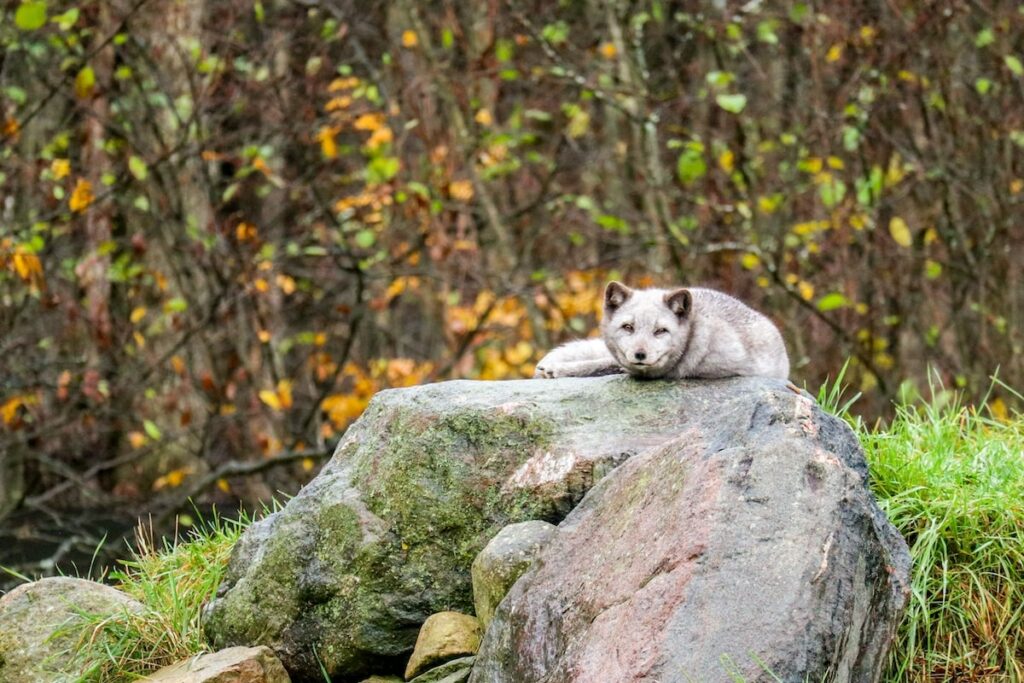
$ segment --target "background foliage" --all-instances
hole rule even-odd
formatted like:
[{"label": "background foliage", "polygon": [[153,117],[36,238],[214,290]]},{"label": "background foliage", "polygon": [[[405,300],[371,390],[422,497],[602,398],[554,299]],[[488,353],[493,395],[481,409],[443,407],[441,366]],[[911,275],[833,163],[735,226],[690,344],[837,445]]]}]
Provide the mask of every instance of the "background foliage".
[{"label": "background foliage", "polygon": [[[796,380],[815,387],[851,357],[849,376],[865,397],[856,407],[871,417],[886,414],[895,399],[911,400],[931,365],[946,383],[979,400],[997,369],[1010,387],[1024,385],[1024,220],[1024,6],[1017,2],[837,2],[563,0],[559,2],[363,0],[0,0],[0,515],[18,504],[38,508],[195,496],[251,502],[297,487],[377,389],[451,377],[522,378],[550,345],[594,329],[604,280],[616,276],[634,284],[702,283],[730,291],[774,317],[788,341]],[[990,407],[997,419],[1008,410],[997,388]]]}]

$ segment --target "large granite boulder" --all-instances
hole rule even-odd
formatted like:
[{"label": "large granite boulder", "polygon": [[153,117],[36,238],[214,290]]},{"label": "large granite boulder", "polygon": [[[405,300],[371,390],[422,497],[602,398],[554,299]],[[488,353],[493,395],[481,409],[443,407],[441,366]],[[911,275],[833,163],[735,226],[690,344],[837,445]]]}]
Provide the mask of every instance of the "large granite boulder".
[{"label": "large granite boulder", "polygon": [[[634,467],[622,472],[637,502],[667,486],[686,489],[688,499],[702,501],[724,485],[711,479],[737,453],[748,452],[753,472],[764,448],[799,459],[805,449],[821,453],[820,463],[798,475],[802,485],[813,486],[818,466],[823,483],[840,471],[848,480],[854,515],[869,514],[870,525],[885,523],[865,490],[863,462],[854,436],[844,424],[822,414],[808,397],[796,394],[782,381],[758,378],[694,382],[643,382],[621,376],[544,381],[450,382],[379,393],[348,432],[319,476],[279,511],[250,527],[236,548],[218,596],[207,611],[206,630],[216,646],[266,644],[276,651],[295,680],[322,680],[321,670],[341,681],[372,673],[401,672],[423,620],[437,611],[472,611],[470,564],[500,528],[524,520],[562,521],[597,481],[639,453],[647,463],[702,443],[705,466],[666,470],[637,475]],[[793,486],[770,495],[759,493],[735,513],[750,529],[730,528],[728,538],[721,523],[692,535],[699,524],[678,525],[669,511],[657,514],[663,529],[629,511],[607,524],[632,545],[588,546],[583,553],[605,561],[602,572],[639,583],[643,571],[628,559],[650,544],[695,547],[688,539],[699,537],[706,547],[729,555],[728,545],[754,528],[765,549],[761,559],[768,567],[788,552],[814,558],[823,573],[812,583],[816,591],[832,594],[835,566],[853,543],[840,533],[826,549],[818,531],[788,520]],[[501,608],[485,639],[492,644],[475,680],[532,681],[497,662],[502,646],[514,658],[522,642],[555,653],[570,651],[567,631],[542,642],[539,631],[519,631]],[[573,516],[568,535],[596,510],[608,510],[612,482]],[[863,547],[865,576],[873,577],[881,561],[874,546]],[[898,545],[889,558],[897,579],[905,569],[905,549]],[[519,605],[521,583],[551,565],[550,561],[524,575],[505,602]],[[864,633],[889,632],[888,622],[866,624]],[[673,604],[695,604],[708,596],[688,594]],[[548,670],[527,656],[522,671]],[[567,624],[576,619],[572,600],[565,604]],[[549,557],[552,546],[567,549],[559,534],[542,556]],[[685,514],[682,500],[664,508]],[[669,563],[648,578],[672,574]],[[590,573],[564,579],[576,586]],[[796,583],[779,582],[778,589],[795,590]],[[861,574],[843,579],[853,585]],[[732,576],[741,581],[741,565]]]},{"label": "large granite boulder", "polygon": [[82,579],[67,577],[54,577],[20,585],[0,598],[0,680],[4,683],[39,683],[43,681],[76,680],[82,672],[70,670],[72,652],[82,636],[82,627],[76,628],[82,613],[113,615],[144,610],[143,605],[122,592],[105,585]]},{"label": "large granite boulder", "polygon": [[216,647],[264,644],[275,650],[294,677],[321,680],[321,663],[329,675],[348,676],[402,670],[422,623],[432,613],[449,610],[472,613],[470,566],[477,553],[506,524],[532,519],[561,520],[596,480],[633,455],[677,436],[695,413],[779,383],[646,383],[620,377],[547,381],[476,382],[456,381],[380,392],[340,442],[334,456],[317,477],[279,511],[252,525],[238,542],[217,598],[207,611],[206,630]]},{"label": "large granite boulder", "polygon": [[821,412],[810,398],[764,382],[738,381],[714,386],[746,389],[712,405],[691,402],[689,418],[677,437],[631,459],[589,492],[501,603],[488,628],[471,677],[471,683],[682,681],[878,682],[909,593],[910,556],[904,542],[879,509],[867,487],[865,462],[856,438],[845,424]]}]

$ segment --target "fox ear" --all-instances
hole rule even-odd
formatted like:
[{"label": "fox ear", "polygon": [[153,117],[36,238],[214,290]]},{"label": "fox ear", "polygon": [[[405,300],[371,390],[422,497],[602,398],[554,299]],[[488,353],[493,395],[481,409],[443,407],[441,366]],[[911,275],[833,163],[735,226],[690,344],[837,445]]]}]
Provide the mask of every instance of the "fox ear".
[{"label": "fox ear", "polygon": [[607,312],[612,313],[628,300],[634,291],[618,281],[612,281],[608,283],[605,292],[605,299],[604,307]]},{"label": "fox ear", "polygon": [[688,289],[683,288],[674,290],[665,294],[664,301],[667,307],[681,320],[687,317],[690,313],[692,302],[692,295]]}]

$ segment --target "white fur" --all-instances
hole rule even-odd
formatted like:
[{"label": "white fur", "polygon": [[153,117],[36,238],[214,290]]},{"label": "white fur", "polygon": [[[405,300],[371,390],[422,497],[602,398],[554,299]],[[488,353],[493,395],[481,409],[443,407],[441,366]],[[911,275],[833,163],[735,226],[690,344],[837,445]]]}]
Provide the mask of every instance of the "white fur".
[{"label": "white fur", "polygon": [[602,338],[570,342],[551,351],[537,365],[535,377],[593,376],[624,371],[642,378],[715,378],[752,375],[788,378],[789,360],[781,334],[770,320],[734,298],[715,290],[698,288],[668,290],[658,289],[632,290],[614,281],[608,285],[605,295],[605,314],[601,326]]}]

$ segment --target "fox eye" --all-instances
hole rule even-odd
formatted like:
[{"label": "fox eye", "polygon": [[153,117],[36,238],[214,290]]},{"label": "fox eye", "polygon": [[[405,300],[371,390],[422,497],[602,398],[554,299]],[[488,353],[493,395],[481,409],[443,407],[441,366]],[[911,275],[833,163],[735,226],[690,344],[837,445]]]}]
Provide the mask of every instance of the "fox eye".
[{"label": "fox eye", "polygon": [[626,323],[621,326],[621,329],[628,333],[633,333],[634,331],[634,327],[631,323]]},{"label": "fox eye", "polygon": [[659,328],[655,330],[654,335],[657,336],[662,336],[668,333],[668,330],[665,328]]}]

